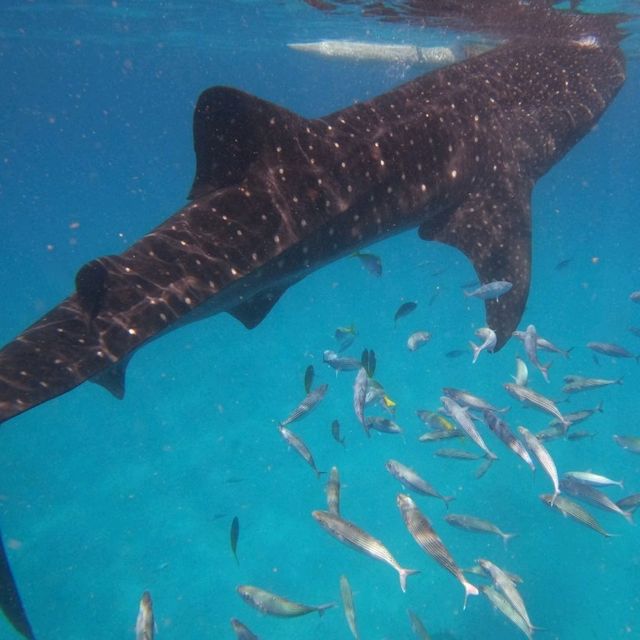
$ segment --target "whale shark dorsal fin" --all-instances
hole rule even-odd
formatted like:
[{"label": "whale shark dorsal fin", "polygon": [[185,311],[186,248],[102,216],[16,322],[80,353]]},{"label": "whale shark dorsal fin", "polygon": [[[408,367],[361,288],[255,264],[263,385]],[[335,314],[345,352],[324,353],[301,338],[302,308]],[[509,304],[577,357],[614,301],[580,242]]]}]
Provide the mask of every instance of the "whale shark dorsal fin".
[{"label": "whale shark dorsal fin", "polygon": [[209,192],[243,181],[249,167],[261,154],[270,140],[270,131],[276,130],[279,134],[292,121],[301,122],[302,118],[279,106],[239,90],[227,87],[213,87],[200,94],[194,113],[193,122],[194,148],[196,156],[196,174],[188,199],[197,199]]},{"label": "whale shark dorsal fin", "polygon": [[487,325],[495,331],[498,339],[496,349],[503,346],[517,327],[524,310],[530,285],[531,256],[530,183],[515,185],[511,183],[504,186],[494,184],[489,188],[472,193],[464,203],[447,216],[423,223],[418,230],[422,239],[443,242],[460,250],[470,259],[481,282],[486,283],[496,280],[506,280],[513,285],[512,289],[498,299],[485,301]]},{"label": "whale shark dorsal fin", "polygon": [[253,329],[263,320],[287,289],[288,285],[282,287],[272,288],[257,294],[250,299],[233,307],[228,313],[244,324],[247,329]]},{"label": "whale shark dorsal fin", "polygon": [[124,358],[108,368],[101,371],[89,380],[101,386],[111,393],[116,399],[123,399],[125,394],[125,384],[126,368],[130,360],[130,356]]},{"label": "whale shark dorsal fin", "polygon": [[87,263],[80,268],[77,273],[75,279],[76,292],[80,303],[82,307],[88,314],[90,318],[94,318],[99,311],[107,289],[108,272],[105,266],[98,258]]}]

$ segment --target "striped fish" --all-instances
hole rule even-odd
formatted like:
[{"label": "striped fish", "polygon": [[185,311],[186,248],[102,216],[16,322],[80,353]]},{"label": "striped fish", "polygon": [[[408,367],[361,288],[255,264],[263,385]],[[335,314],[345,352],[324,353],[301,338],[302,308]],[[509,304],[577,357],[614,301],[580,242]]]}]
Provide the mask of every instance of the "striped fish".
[{"label": "striped fish", "polygon": [[316,407],[326,394],[328,388],[328,384],[323,384],[315,389],[310,391],[306,396],[284,421],[280,422],[281,426],[286,426],[293,422],[301,419],[305,417]]},{"label": "striped fish", "polygon": [[560,492],[559,480],[557,470],[554,462],[551,456],[539,439],[523,426],[519,426],[518,429],[524,440],[527,448],[536,458],[552,481],[554,488],[554,496],[557,496]]},{"label": "striped fish", "polygon": [[407,528],[419,546],[435,559],[439,564],[455,576],[465,589],[465,595],[463,608],[466,608],[467,599],[469,595],[478,595],[478,590],[476,586],[467,581],[464,575],[432,527],[429,521],[419,510],[412,499],[404,494],[398,494],[397,503]]},{"label": "striped fish", "polygon": [[633,524],[633,515],[630,511],[625,511],[618,505],[609,498],[606,494],[592,486],[583,483],[570,477],[565,477],[560,482],[561,489],[566,493],[607,511],[615,513],[622,516],[631,524]]},{"label": "striped fish", "polygon": [[312,612],[317,612],[321,616],[326,609],[333,607],[336,603],[330,603],[319,605],[307,605],[295,602],[283,597],[254,586],[246,585],[239,585],[236,590],[242,599],[250,605],[265,614],[274,616],[287,618],[296,617],[308,614]]},{"label": "striped fish", "polygon": [[456,497],[452,496],[443,496],[433,487],[422,478],[412,469],[395,460],[389,459],[385,466],[388,471],[392,475],[404,485],[423,495],[437,498],[442,500],[448,508],[448,503]]},{"label": "striped fish", "polygon": [[324,472],[317,469],[314,459],[310,451],[303,441],[287,428],[282,425],[278,425],[278,430],[287,443],[296,450],[311,467],[319,478]]},{"label": "striped fish", "polygon": [[329,512],[339,516],[340,510],[340,483],[339,472],[336,466],[331,468],[329,479],[325,489],[327,500],[327,508]]},{"label": "striped fish", "polygon": [[480,590],[487,598],[496,609],[500,611],[503,615],[515,625],[526,635],[529,640],[533,639],[533,632],[529,627],[526,622],[513,606],[509,600],[499,591],[492,586],[488,585],[481,585]]},{"label": "striped fish", "polygon": [[345,616],[350,630],[355,639],[359,640],[359,633],[357,628],[356,617],[351,587],[346,576],[342,575],[340,578],[340,590]]},{"label": "striped fish", "polygon": [[312,512],[314,519],[331,535],[346,545],[388,564],[398,572],[402,591],[406,592],[406,580],[409,576],[420,572],[416,570],[402,568],[383,543],[366,532],[351,522],[329,512],[317,510]]},{"label": "striped fish", "polygon": [[552,501],[553,496],[550,494],[541,494],[540,499],[547,505],[556,509],[566,516],[569,516],[581,523],[591,528],[605,537],[612,537],[616,534],[607,533],[595,518],[581,506],[573,501],[567,498],[561,494],[555,497],[555,501]]},{"label": "striped fish", "polygon": [[529,466],[532,471],[535,471],[535,466],[528,452],[524,446],[512,433],[506,422],[501,419],[494,413],[490,411],[485,411],[483,415],[485,423],[508,448],[517,455]]},{"label": "striped fish", "polygon": [[525,405],[531,406],[552,416],[558,419],[565,431],[571,424],[561,413],[553,401],[527,387],[523,387],[512,383],[508,383],[503,386],[507,392]]}]

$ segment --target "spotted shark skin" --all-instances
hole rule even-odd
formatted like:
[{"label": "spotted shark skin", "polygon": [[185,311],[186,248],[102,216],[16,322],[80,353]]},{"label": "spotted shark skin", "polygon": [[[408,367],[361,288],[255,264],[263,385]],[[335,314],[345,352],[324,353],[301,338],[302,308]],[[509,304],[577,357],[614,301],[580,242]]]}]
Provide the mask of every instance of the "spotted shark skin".
[{"label": "spotted shark skin", "polygon": [[[515,39],[483,55],[420,77],[374,99],[317,119],[305,119],[279,106],[231,88],[215,87],[202,93],[194,117],[194,142],[198,168],[188,204],[121,254],[98,258],[81,268],[76,278],[76,291],[0,351],[0,422],[66,392],[88,379],[100,383],[120,398],[124,393],[124,369],[133,352],[143,344],[184,323],[227,311],[251,328],[260,322],[287,288],[321,266],[393,234],[417,227],[423,239],[444,242],[460,250],[471,260],[481,282],[508,280],[513,290],[496,300],[486,300],[487,324],[496,331],[500,349],[520,321],[528,295],[531,263],[530,195],[535,182],[556,163],[594,126],[625,80],[624,59],[618,46],[580,38],[537,41]],[[0,588],[0,605],[19,631],[29,627],[18,599],[3,599]],[[5,592],[15,586],[7,563],[0,576]]]}]

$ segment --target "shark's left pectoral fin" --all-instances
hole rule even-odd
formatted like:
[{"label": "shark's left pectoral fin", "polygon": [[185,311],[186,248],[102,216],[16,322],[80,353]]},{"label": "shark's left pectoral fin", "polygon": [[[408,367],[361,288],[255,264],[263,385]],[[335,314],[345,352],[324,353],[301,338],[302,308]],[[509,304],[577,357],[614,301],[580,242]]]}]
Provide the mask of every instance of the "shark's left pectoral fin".
[{"label": "shark's left pectoral fin", "polygon": [[0,533],[0,607],[7,618],[18,632],[28,640],[34,640],[34,636],[28,619],[20,598],[16,584],[12,574]]},{"label": "shark's left pectoral fin", "polygon": [[420,238],[442,242],[455,247],[464,253],[471,261],[482,284],[502,279],[514,285],[511,290],[497,299],[485,301],[487,325],[495,331],[498,339],[496,349],[503,347],[517,326],[525,309],[530,283],[531,261],[531,229],[530,206],[531,182],[493,185],[470,194],[461,206],[421,225],[419,230]]},{"label": "shark's left pectoral fin", "polygon": [[101,386],[111,393],[116,399],[123,399],[125,395],[125,382],[126,368],[131,358],[132,354],[122,359],[110,367],[101,371],[89,380]]}]

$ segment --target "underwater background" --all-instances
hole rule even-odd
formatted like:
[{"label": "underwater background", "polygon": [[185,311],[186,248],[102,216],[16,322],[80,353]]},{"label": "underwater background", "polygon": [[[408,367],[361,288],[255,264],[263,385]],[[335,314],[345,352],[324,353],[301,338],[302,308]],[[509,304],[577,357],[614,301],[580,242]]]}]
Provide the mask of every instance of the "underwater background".
[{"label": "underwater background", "polygon": [[[375,278],[353,257],[330,264],[291,288],[258,327],[250,332],[226,313],[183,328],[145,346],[128,365],[126,398],[119,402],[95,384],[87,384],[3,425],[0,436],[0,525],[13,571],[37,638],[71,640],[133,638],[139,599],[144,589],[152,593],[159,639],[234,638],[228,619],[238,617],[264,640],[350,638],[340,605],[339,576],[349,576],[362,639],[413,639],[407,608],[418,614],[434,639],[523,638],[483,597],[471,598],[464,612],[462,586],[421,550],[407,532],[394,502],[401,485],[384,470],[389,457],[411,466],[444,494],[456,495],[448,510],[484,517],[517,536],[505,547],[499,538],[454,529],[443,520],[448,508],[438,499],[414,497],[461,567],[483,556],[524,578],[520,589],[541,638],[578,639],[640,638],[640,551],[638,529],[617,516],[592,509],[606,530],[619,535],[607,539],[550,509],[537,498],[551,486],[541,469],[534,475],[491,436],[491,447],[501,457],[481,479],[473,475],[480,464],[434,457],[438,444],[417,442],[424,429],[415,410],[437,410],[443,387],[461,387],[509,409],[506,420],[538,431],[549,423],[545,414],[518,406],[501,387],[510,380],[523,345],[514,339],[497,354],[482,353],[475,366],[467,343],[484,323],[484,304],[463,294],[462,286],[476,279],[471,264],[453,248],[421,241],[413,230],[367,248],[382,259],[383,277]],[[72,291],[76,270],[91,258],[119,252],[183,205],[194,175],[191,124],[194,105],[201,90],[214,85],[231,85],[310,117],[322,115],[381,93],[425,71],[421,68],[317,58],[287,48],[286,43],[336,38],[427,45],[453,36],[366,20],[357,15],[324,15],[301,2],[216,1],[206,2],[5,2],[0,13],[0,293],[0,342],[5,343]],[[584,426],[596,435],[579,441],[556,440],[547,444],[560,470],[589,469],[624,481],[625,489],[608,490],[615,499],[640,491],[640,457],[615,445],[612,434],[640,436],[640,366],[632,359],[594,358],[587,341],[616,342],[640,354],[640,340],[628,327],[640,327],[640,305],[628,299],[640,286],[638,211],[640,140],[640,67],[631,37],[627,82],[596,128],[538,183],[533,194],[533,282],[521,328],[532,322],[540,334],[572,352],[568,359],[553,355],[549,386],[531,366],[531,386],[560,400],[563,376],[571,374],[623,380],[623,384],[578,394],[559,405],[563,413],[604,405]],[[291,428],[306,441],[321,469],[340,468],[342,514],[385,542],[402,566],[421,570],[402,594],[394,570],[335,541],[315,523],[310,511],[325,508],[324,484],[284,442],[276,427],[304,397],[303,373],[309,364],[330,390],[314,412]],[[359,334],[347,354],[358,357],[364,348],[376,350],[377,376],[394,402],[402,436],[374,433],[367,439],[352,410],[353,372],[336,373],[321,361],[324,349],[336,349],[335,328],[353,324]],[[335,609],[290,620],[263,616],[245,604],[234,589],[250,583],[307,604],[338,603]],[[414,353],[406,348],[407,337],[418,329],[432,332],[432,341]],[[235,515],[240,521],[237,564],[229,547],[229,529]],[[394,323],[395,309],[409,299],[419,302],[416,311]],[[344,448],[331,437],[330,423],[339,418],[346,441]],[[0,617],[0,640],[19,637]]]}]

